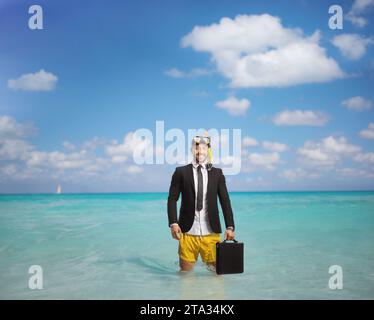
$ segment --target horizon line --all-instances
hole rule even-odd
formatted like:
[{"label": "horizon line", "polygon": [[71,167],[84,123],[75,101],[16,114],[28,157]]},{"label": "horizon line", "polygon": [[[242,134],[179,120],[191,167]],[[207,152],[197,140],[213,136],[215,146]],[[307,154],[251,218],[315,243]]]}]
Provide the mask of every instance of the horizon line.
[{"label": "horizon line", "polygon": [[[54,192],[41,192],[31,193],[33,192],[25,193],[26,192],[20,193],[0,193],[0,196],[7,195],[60,195],[58,196],[65,195],[90,194],[167,194],[169,191],[129,191],[125,192],[119,191],[121,192],[67,192],[58,194]],[[234,193],[267,193],[271,192],[275,193],[298,192],[300,193],[305,192],[374,192],[374,190],[370,189],[366,190],[367,189],[357,189],[355,190],[263,190],[253,191],[255,190],[247,191],[230,191],[229,194]]]}]

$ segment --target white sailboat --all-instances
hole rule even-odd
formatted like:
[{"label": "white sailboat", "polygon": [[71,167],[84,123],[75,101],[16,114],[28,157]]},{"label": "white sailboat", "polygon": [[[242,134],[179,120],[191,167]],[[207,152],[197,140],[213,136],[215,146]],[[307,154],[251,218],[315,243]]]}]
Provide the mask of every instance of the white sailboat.
[{"label": "white sailboat", "polygon": [[56,194],[61,194],[62,192],[61,186],[60,183],[57,187]]}]

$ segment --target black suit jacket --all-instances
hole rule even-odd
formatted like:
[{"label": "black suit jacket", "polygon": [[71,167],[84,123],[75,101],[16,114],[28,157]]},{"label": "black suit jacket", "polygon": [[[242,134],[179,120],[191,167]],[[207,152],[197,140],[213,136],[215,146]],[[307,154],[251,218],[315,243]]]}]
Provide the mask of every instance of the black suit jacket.
[{"label": "black suit jacket", "polygon": [[[184,232],[188,232],[193,225],[195,213],[195,190],[193,172],[193,166],[191,162],[189,165],[177,167],[173,174],[169,191],[168,202],[167,206],[168,212],[168,220],[169,226],[173,223],[178,223],[183,233]],[[207,203],[208,218],[212,229],[215,233],[221,233],[222,231],[219,218],[219,214],[217,202],[217,196],[218,196],[222,209],[226,227],[231,226],[235,227],[230,200],[226,185],[225,178],[223,174],[222,169],[213,167],[209,172],[208,170]],[[177,213],[177,202],[181,193],[182,194],[181,205],[178,220]]]}]

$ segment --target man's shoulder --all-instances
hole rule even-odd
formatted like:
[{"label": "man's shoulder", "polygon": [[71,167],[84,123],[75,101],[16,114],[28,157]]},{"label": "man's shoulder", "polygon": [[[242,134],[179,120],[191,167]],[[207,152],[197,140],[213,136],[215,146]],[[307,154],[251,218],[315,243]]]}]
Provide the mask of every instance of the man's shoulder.
[{"label": "man's shoulder", "polygon": [[218,167],[213,166],[211,169],[212,171],[218,174],[221,174],[222,173],[222,169]]},{"label": "man's shoulder", "polygon": [[178,166],[174,169],[177,171],[181,171],[185,170],[191,166],[191,164],[186,164],[188,165]]}]

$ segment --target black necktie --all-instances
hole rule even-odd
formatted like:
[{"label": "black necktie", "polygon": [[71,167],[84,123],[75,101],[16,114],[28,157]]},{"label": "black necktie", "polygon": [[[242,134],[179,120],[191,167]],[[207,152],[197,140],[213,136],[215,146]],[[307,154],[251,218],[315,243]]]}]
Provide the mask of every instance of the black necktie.
[{"label": "black necktie", "polygon": [[197,203],[197,207],[196,210],[198,211],[202,210],[203,204],[203,178],[201,170],[202,166],[200,164],[197,168],[198,182]]}]

